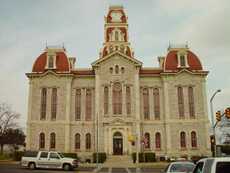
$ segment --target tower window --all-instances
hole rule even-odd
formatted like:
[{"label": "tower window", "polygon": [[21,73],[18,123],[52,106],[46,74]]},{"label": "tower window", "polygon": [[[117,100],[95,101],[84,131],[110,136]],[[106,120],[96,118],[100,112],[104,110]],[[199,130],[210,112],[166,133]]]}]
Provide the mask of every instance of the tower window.
[{"label": "tower window", "polygon": [[115,73],[118,74],[119,72],[119,66],[117,64],[115,67]]}]

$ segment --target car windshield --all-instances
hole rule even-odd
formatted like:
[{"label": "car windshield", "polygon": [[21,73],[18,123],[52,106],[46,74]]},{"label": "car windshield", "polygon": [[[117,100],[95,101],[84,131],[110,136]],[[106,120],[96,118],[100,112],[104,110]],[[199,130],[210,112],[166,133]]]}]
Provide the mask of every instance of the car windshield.
[{"label": "car windshield", "polygon": [[170,172],[187,172],[185,173],[189,172],[193,172],[192,171],[194,167],[194,165],[189,163],[176,163],[172,164],[172,165],[170,169]]},{"label": "car windshield", "polygon": [[62,153],[58,153],[61,158],[65,158],[64,157]]}]

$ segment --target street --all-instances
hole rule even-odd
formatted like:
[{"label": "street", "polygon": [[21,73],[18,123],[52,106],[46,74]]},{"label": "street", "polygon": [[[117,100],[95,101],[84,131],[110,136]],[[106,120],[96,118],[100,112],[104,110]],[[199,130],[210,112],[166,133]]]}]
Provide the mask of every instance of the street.
[{"label": "street", "polygon": [[[66,173],[66,171],[60,170],[45,170],[43,169],[31,170],[23,168],[21,168],[19,164],[13,164],[5,163],[1,163],[0,166],[0,173],[27,173],[31,172],[36,173]],[[134,173],[136,172],[135,168],[101,168],[99,172],[100,173]],[[87,168],[81,167],[71,171],[67,171],[70,173],[89,173],[94,171],[94,168]],[[141,173],[159,173],[164,169],[158,168],[142,168],[141,171]]]}]

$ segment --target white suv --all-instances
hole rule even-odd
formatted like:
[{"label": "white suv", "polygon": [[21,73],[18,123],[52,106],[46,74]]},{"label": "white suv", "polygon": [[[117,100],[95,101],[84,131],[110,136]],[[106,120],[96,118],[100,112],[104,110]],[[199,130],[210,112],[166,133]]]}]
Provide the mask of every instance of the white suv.
[{"label": "white suv", "polygon": [[219,158],[208,158],[202,159],[198,161],[194,170],[193,169],[193,173],[230,173],[230,157],[221,157]]}]

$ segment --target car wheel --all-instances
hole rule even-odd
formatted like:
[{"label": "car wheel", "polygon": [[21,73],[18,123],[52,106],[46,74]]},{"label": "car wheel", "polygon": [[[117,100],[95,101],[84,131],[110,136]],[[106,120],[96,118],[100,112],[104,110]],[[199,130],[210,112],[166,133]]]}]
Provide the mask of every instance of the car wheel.
[{"label": "car wheel", "polygon": [[63,168],[66,172],[67,171],[71,170],[71,166],[68,164],[64,164]]},{"label": "car wheel", "polygon": [[28,165],[29,169],[31,169],[32,170],[36,168],[35,163],[29,163],[29,167]]}]

